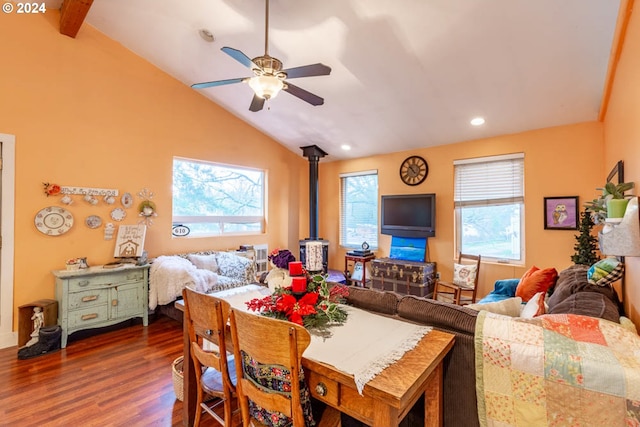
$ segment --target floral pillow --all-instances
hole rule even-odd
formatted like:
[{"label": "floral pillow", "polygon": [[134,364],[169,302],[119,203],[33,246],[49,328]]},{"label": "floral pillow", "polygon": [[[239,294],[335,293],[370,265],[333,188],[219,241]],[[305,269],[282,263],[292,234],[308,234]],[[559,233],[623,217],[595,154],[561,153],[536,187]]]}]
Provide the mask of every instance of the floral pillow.
[{"label": "floral pillow", "polygon": [[241,280],[247,283],[249,283],[255,280],[255,269],[251,268],[253,263],[250,259],[226,252],[218,252],[216,255],[216,259],[218,264],[219,274],[225,276],[235,279]]},{"label": "floral pillow", "polygon": [[[271,390],[275,394],[285,395],[290,398],[291,392],[291,372],[283,366],[277,365],[262,364],[243,351],[242,354],[242,365],[245,376],[258,387]],[[292,420],[282,413],[268,410],[257,405],[253,401],[249,400],[249,411],[252,417],[259,421],[262,425],[270,427],[288,427],[292,426]],[[311,394],[308,386],[304,379],[304,371],[301,369],[299,377],[300,381],[300,400],[303,410],[305,421],[305,425],[312,426],[316,424],[313,416],[311,404]]]},{"label": "floral pillow", "polygon": [[454,270],[453,283],[459,286],[470,288],[473,288],[475,285],[475,280],[477,272],[477,265],[468,265],[454,263]]}]

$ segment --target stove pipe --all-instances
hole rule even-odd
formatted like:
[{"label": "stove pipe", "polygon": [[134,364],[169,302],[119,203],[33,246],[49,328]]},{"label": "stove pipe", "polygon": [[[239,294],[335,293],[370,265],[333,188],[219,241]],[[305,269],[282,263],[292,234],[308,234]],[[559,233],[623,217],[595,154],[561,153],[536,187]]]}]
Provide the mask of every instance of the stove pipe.
[{"label": "stove pipe", "polygon": [[318,165],[319,159],[327,155],[328,154],[315,145],[300,147],[303,151],[303,156],[308,158],[309,164],[309,240],[318,240]]}]

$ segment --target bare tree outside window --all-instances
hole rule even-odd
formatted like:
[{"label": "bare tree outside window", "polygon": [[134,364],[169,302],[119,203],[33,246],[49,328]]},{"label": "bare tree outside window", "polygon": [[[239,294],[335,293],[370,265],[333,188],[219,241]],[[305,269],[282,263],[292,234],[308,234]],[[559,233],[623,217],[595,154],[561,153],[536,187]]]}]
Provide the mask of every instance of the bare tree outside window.
[{"label": "bare tree outside window", "polygon": [[378,245],[378,217],[379,213],[378,206],[378,179],[377,172],[364,172],[360,174],[349,174],[341,176],[341,205],[340,242],[341,246],[351,248],[360,248],[363,242],[367,242],[372,249],[376,249]]},{"label": "bare tree outside window", "polygon": [[174,158],[173,169],[173,225],[179,224],[189,226],[192,235],[215,235],[233,233],[264,233],[265,179],[265,171],[226,165],[202,161]]}]

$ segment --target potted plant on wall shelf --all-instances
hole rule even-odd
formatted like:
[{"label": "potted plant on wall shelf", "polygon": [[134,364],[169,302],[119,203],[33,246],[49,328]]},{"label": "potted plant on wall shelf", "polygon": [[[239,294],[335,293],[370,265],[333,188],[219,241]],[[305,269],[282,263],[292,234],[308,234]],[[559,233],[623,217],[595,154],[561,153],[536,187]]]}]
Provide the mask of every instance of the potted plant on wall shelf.
[{"label": "potted plant on wall shelf", "polygon": [[607,182],[603,188],[596,188],[602,192],[602,196],[585,203],[585,209],[591,214],[595,224],[601,224],[605,223],[607,218],[623,218],[630,196],[625,195],[625,192],[634,188],[633,182],[615,184],[611,182]]}]

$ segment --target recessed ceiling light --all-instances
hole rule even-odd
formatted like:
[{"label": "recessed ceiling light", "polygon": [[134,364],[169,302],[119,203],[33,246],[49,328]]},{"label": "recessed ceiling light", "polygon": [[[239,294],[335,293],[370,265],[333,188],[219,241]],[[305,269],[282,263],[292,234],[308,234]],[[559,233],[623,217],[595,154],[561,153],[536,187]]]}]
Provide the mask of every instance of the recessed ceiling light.
[{"label": "recessed ceiling light", "polygon": [[485,119],[481,117],[475,117],[477,118],[473,118],[470,122],[471,125],[475,126],[479,126],[484,124],[485,123]]},{"label": "recessed ceiling light", "polygon": [[347,151],[351,149],[352,148],[348,145],[346,144],[342,144],[344,145],[341,145],[341,149]]},{"label": "recessed ceiling light", "polygon": [[214,37],[212,33],[209,30],[205,29],[200,29],[199,31],[199,35],[200,35],[202,39],[208,42],[212,42],[214,41]]}]

